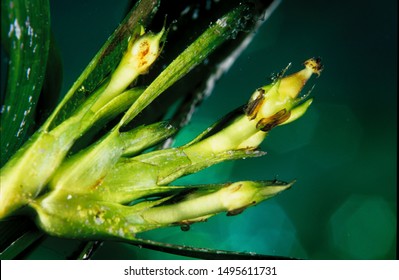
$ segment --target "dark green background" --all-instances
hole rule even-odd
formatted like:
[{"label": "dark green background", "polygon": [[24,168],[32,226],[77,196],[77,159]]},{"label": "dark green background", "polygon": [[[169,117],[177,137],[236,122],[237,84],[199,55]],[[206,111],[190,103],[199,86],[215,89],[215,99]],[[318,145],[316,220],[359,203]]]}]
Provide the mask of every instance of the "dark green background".
[{"label": "dark green background", "polygon": [[[263,179],[298,180],[292,189],[235,217],[218,216],[205,223],[193,225],[190,231],[183,232],[176,228],[154,231],[141,235],[158,241],[229,250],[246,251],[311,259],[396,259],[397,211],[396,157],[397,151],[397,1],[326,1],[305,0],[283,2],[257,33],[253,41],[228,72],[218,83],[213,93],[196,112],[190,125],[181,132],[176,142],[184,143],[229,111],[246,102],[254,89],[267,83],[271,74],[281,70],[292,61],[291,71],[299,70],[303,61],[313,56],[321,57],[326,67],[320,77],[309,82],[316,85],[312,93],[314,102],[307,114],[296,122],[273,130],[261,148],[268,153],[265,157],[221,164],[198,174],[182,179],[182,183],[204,183],[234,181],[248,179]],[[64,61],[64,74],[63,93],[67,90],[121,19],[128,1],[52,1],[52,27]],[[94,257],[102,259],[125,259],[182,258],[136,248],[126,244],[106,242]],[[75,241],[48,238],[29,258],[62,258],[74,248]]]}]

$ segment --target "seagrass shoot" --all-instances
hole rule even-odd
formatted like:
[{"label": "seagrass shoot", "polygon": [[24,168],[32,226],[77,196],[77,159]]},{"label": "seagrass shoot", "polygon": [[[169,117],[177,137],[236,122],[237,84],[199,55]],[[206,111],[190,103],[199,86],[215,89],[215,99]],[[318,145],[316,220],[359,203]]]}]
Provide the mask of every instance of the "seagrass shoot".
[{"label": "seagrass shoot", "polygon": [[[290,67],[285,68],[267,84],[258,88],[231,94],[248,94],[248,102],[221,119],[184,145],[160,148],[159,144],[179,133],[179,127],[167,120],[133,126],[132,122],[158,97],[195,67],[200,64],[226,40],[233,40],[237,32],[245,31],[242,23],[251,13],[251,6],[242,3],[214,22],[157,75],[148,85],[139,84],[140,79],[150,73],[168,43],[168,26],[164,25],[159,31],[147,31],[146,19],[137,17],[120,46],[121,50],[113,68],[90,87],[87,82],[107,52],[101,52],[86,69],[41,126],[7,161],[1,169],[0,219],[11,219],[20,215],[31,217],[39,229],[52,236],[88,240],[137,240],[139,233],[164,227],[179,226],[184,230],[194,223],[205,221],[218,213],[234,216],[290,188],[295,183],[276,180],[248,181],[198,185],[178,185],[173,183],[178,179],[224,161],[264,156],[259,146],[274,128],[293,122],[304,115],[314,100],[307,94],[302,93],[304,86],[312,76],[321,74],[322,66],[319,58],[311,58],[306,60],[302,69],[292,73]],[[77,143],[87,143],[82,147],[76,150]],[[136,10],[147,1],[141,1],[136,6]],[[99,133],[106,126],[108,131]],[[78,102],[73,100],[82,94]]]}]

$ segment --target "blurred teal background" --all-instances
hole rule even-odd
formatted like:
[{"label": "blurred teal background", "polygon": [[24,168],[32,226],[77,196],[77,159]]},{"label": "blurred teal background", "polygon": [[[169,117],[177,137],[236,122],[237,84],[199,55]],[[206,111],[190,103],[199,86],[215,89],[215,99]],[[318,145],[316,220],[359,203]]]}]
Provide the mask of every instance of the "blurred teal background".
[{"label": "blurred teal background", "polygon": [[[253,41],[228,72],[217,84],[214,92],[196,112],[190,125],[183,130],[176,141],[183,144],[229,111],[246,102],[253,90],[267,83],[271,73],[280,71],[292,62],[291,72],[301,69],[301,62],[316,55],[322,58],[325,69],[320,77],[312,80],[314,102],[306,115],[294,123],[274,129],[261,147],[268,153],[265,157],[221,164],[183,179],[179,183],[208,183],[255,179],[298,180],[293,188],[262,204],[246,210],[243,214],[231,218],[221,214],[205,223],[192,225],[190,232],[183,232],[178,228],[164,229],[146,233],[141,236],[164,242],[229,250],[253,252],[309,259],[395,259],[397,236],[397,50],[397,1],[319,1],[315,0],[287,1],[283,2],[257,33]],[[67,90],[121,19],[128,1],[52,1],[52,26],[64,63],[63,93]],[[119,243],[106,242],[94,257],[98,259],[181,259],[182,257],[145,250]],[[29,258],[62,258],[75,246],[75,241],[48,238]]]}]

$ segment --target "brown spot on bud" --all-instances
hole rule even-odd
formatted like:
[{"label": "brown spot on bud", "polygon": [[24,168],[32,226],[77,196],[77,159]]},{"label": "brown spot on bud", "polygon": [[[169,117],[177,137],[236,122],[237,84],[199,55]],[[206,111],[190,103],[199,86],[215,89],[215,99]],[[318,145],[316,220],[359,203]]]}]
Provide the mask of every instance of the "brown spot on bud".
[{"label": "brown spot on bud", "polygon": [[138,56],[140,61],[139,66],[141,67],[147,64],[148,62],[148,61],[146,57],[149,54],[150,50],[150,45],[148,41],[144,41],[140,43],[140,50]]},{"label": "brown spot on bud", "polygon": [[247,205],[243,207],[232,210],[227,212],[226,216],[234,216],[240,214],[247,208],[252,205],[256,204],[256,203],[254,200],[253,202],[248,205]]},{"label": "brown spot on bud", "polygon": [[99,179],[90,187],[90,189],[95,190],[101,185],[104,179],[104,177],[103,177]]},{"label": "brown spot on bud", "polygon": [[250,100],[244,109],[245,114],[247,115],[250,120],[251,120],[255,119],[259,110],[262,106],[265,100],[265,90],[261,88],[260,88],[256,91],[258,91],[258,95],[257,96],[254,100]]},{"label": "brown spot on bud", "polygon": [[246,208],[247,207],[244,207],[230,211],[227,212],[226,216],[235,216],[242,213]]},{"label": "brown spot on bud", "polygon": [[267,118],[263,118],[259,120],[256,126],[257,128],[265,132],[269,131],[276,126],[284,122],[290,118],[291,112],[286,110],[287,109],[282,109],[275,114]]}]

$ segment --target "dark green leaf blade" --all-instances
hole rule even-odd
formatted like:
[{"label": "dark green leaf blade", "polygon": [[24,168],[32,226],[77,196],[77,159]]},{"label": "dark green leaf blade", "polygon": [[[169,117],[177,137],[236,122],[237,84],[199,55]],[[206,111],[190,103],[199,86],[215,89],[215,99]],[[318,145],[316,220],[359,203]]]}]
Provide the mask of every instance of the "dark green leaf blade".
[{"label": "dark green leaf blade", "polygon": [[[42,89],[49,49],[49,1],[38,0],[30,1],[2,1],[2,45],[9,56],[10,60],[5,102],[2,104],[1,121],[1,166],[22,145],[31,132],[35,124],[34,116],[37,103]],[[0,246],[0,253],[1,259],[14,258],[44,234],[37,231],[31,222],[23,218],[0,222],[1,241]]]},{"label": "dark green leaf blade", "polygon": [[188,257],[200,259],[217,260],[288,260],[292,260],[296,258],[281,256],[266,255],[253,253],[218,250],[206,248],[199,248],[187,246],[164,243],[153,241],[151,240],[137,239],[137,241],[128,242],[137,246],[162,252],[174,254]]},{"label": "dark green leaf blade", "polygon": [[[1,120],[1,165],[3,165],[9,158],[23,143],[29,135],[32,126],[34,122],[35,109],[41,90],[45,74],[47,58],[48,56],[50,31],[49,6],[48,0],[16,1],[4,0],[2,3],[2,36],[7,36],[7,38],[2,38],[5,48],[9,50],[10,60],[5,100],[2,107]],[[9,28],[7,32],[3,29]]]},{"label": "dark green leaf blade", "polygon": [[0,243],[0,259],[13,259],[17,257],[21,253],[22,253],[30,246],[45,234],[36,228],[32,222],[25,218],[20,217],[10,220],[0,221],[0,234],[1,238]]}]

